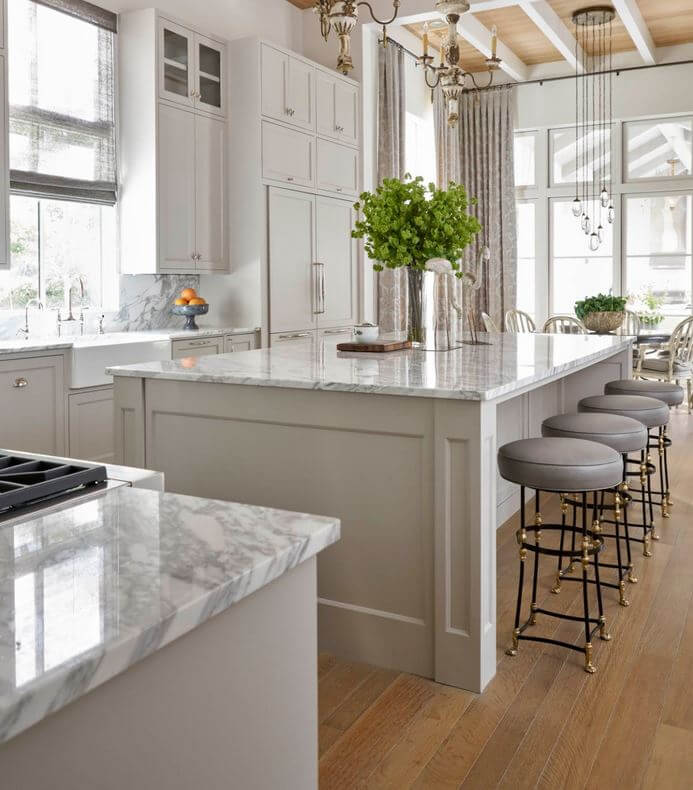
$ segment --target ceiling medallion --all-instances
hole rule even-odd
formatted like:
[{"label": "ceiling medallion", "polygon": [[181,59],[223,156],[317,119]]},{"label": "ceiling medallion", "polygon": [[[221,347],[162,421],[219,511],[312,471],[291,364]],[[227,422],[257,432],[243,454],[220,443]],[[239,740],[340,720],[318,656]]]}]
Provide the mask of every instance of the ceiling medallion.
[{"label": "ceiling medallion", "polygon": [[615,217],[615,206],[611,190],[611,152],[613,113],[613,22],[617,13],[611,5],[598,5],[577,10],[572,16],[575,32],[575,57],[576,63],[575,86],[575,142],[574,157],[576,196],[573,202],[573,213],[586,237],[591,251],[596,252],[604,241],[605,223],[613,224]]}]

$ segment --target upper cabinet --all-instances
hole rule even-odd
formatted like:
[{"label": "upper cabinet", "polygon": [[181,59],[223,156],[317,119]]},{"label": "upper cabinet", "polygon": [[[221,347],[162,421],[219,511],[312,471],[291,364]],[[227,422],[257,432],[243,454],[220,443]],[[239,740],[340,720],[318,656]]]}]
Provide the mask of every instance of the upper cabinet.
[{"label": "upper cabinet", "polygon": [[161,99],[183,105],[193,109],[223,116],[226,110],[225,91],[225,48],[223,44],[161,17],[159,24],[158,60],[159,64],[159,95]]},{"label": "upper cabinet", "polygon": [[357,145],[358,139],[358,91],[357,87],[325,71],[317,70],[317,133],[322,136],[331,138],[350,145]]},{"label": "upper cabinet", "polygon": [[261,71],[262,115],[306,130],[315,131],[315,68],[301,59],[281,51],[267,44],[261,44]]},{"label": "upper cabinet", "polygon": [[9,187],[10,183],[9,170],[9,127],[7,69],[7,34],[6,30],[7,8],[7,0],[0,0],[0,270],[9,268],[10,264],[9,197]]},{"label": "upper cabinet", "polygon": [[131,274],[228,272],[228,182],[227,81],[226,44],[159,15],[154,9],[124,13],[119,17],[120,155],[119,170],[121,177],[119,205],[121,272]]}]

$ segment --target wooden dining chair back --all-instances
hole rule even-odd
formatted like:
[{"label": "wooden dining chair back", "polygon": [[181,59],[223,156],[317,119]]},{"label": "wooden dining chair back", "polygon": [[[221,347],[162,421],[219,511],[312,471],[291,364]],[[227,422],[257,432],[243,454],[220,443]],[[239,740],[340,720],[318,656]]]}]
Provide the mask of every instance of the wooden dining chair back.
[{"label": "wooden dining chair back", "polygon": [[532,333],[536,331],[536,327],[532,318],[526,312],[519,310],[509,310],[505,316],[505,326],[506,332],[513,333]]},{"label": "wooden dining chair back", "polygon": [[573,316],[567,315],[557,315],[549,318],[545,323],[543,329],[543,333],[554,334],[588,334],[588,330],[582,322]]},{"label": "wooden dining chair back", "polygon": [[491,317],[486,313],[482,311],[481,316],[484,327],[486,333],[493,334],[499,334],[500,330]]},{"label": "wooden dining chair back", "polygon": [[623,325],[618,329],[618,334],[629,336],[636,336],[640,334],[641,330],[641,322],[639,316],[634,311],[626,310]]}]

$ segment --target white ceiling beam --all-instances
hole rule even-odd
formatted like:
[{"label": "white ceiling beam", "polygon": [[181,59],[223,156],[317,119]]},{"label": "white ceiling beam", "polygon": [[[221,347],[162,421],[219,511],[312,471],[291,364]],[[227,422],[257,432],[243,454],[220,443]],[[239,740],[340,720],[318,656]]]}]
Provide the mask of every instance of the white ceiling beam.
[{"label": "white ceiling beam", "polygon": [[546,0],[520,0],[519,5],[526,14],[549,40],[560,53],[573,69],[577,69],[581,74],[584,70],[584,53],[578,45],[576,58],[576,41],[573,34]]},{"label": "white ceiling beam", "polygon": [[649,65],[656,65],[656,48],[646,23],[635,0],[612,0],[613,4],[644,62]]},{"label": "white ceiling beam", "polygon": [[[442,15],[435,10],[433,0],[407,0],[401,5],[396,24],[405,25],[417,24],[429,21],[445,19]],[[516,6],[519,0],[470,0],[470,12],[482,12],[501,9]],[[392,13],[392,0],[375,0],[370,3],[379,18],[389,18]],[[365,24],[370,23],[370,15],[364,12],[360,17]]]},{"label": "white ceiling beam", "polygon": [[[486,58],[490,58],[492,38],[491,31],[487,28],[471,13],[466,13],[460,17],[458,24],[458,31],[460,35]],[[528,66],[509,48],[498,39],[497,46],[497,57],[501,59],[500,68],[514,80],[521,82],[528,79]]]}]

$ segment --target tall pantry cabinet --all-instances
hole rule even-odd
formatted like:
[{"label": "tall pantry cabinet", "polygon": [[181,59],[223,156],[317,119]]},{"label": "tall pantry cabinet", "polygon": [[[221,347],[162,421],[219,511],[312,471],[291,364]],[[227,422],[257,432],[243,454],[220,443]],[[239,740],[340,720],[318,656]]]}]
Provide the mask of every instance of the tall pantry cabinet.
[{"label": "tall pantry cabinet", "polygon": [[259,307],[269,344],[313,344],[324,335],[349,335],[357,317],[358,272],[357,247],[351,235],[354,219],[353,204],[359,193],[359,85],[296,54],[268,42],[246,39],[229,44],[231,105],[233,109],[230,150],[231,189],[231,258],[245,283],[261,283],[262,303]]},{"label": "tall pantry cabinet", "polygon": [[227,77],[226,44],[160,15],[155,9],[125,13],[119,17],[120,169],[122,186],[119,198],[121,271],[128,274],[183,273],[224,273],[228,271],[228,192]]}]

